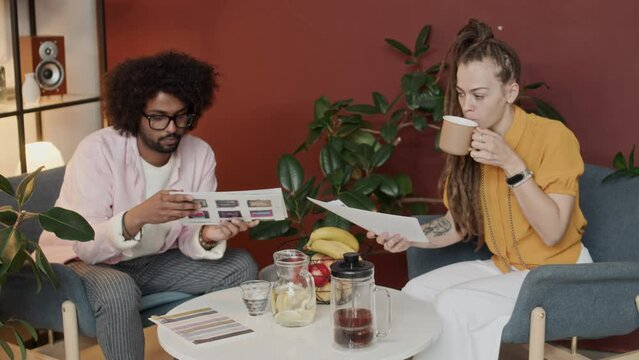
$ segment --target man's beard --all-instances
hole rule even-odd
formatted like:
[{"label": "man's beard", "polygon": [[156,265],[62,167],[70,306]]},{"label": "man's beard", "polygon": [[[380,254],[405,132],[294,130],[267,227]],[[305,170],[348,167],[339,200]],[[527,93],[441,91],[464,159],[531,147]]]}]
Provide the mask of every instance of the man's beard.
[{"label": "man's beard", "polygon": [[[156,141],[154,141],[141,132],[143,142],[151,149],[160,153],[171,153],[175,152],[181,140],[181,136],[177,134],[170,134],[166,136],[160,138]],[[177,141],[171,145],[161,145],[161,141],[165,139],[169,139],[174,137]]]}]

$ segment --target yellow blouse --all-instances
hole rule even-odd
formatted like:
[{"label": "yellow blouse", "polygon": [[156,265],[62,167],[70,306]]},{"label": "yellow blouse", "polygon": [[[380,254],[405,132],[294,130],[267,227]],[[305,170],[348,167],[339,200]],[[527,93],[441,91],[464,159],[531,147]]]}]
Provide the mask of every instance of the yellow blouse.
[{"label": "yellow blouse", "polygon": [[[514,120],[504,137],[506,143],[522,158],[528,169],[534,173],[533,179],[546,194],[563,194],[575,196],[574,208],[569,224],[563,237],[558,243],[551,247],[546,245],[528,222],[521,210],[514,194],[510,191],[514,234],[523,263],[532,266],[547,264],[576,263],[581,251],[581,238],[587,222],[579,207],[579,189],[578,178],[583,174],[584,164],[580,154],[579,144],[573,133],[561,122],[526,113],[520,108],[516,106]],[[487,206],[496,244],[499,250],[495,249],[489,230],[488,217],[484,214],[484,231],[486,244],[492,253],[504,256],[509,264],[521,270],[525,269],[514,245],[509,215],[507,198],[509,189],[505,181],[505,174],[500,167],[483,165]],[[495,255],[491,259],[502,272],[509,271],[504,262]]]}]

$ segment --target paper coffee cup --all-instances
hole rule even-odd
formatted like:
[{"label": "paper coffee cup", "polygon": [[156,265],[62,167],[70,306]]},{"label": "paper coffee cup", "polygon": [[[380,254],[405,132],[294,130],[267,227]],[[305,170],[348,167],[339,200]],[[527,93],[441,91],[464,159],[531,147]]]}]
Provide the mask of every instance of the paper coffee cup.
[{"label": "paper coffee cup", "polygon": [[442,151],[454,155],[462,156],[467,155],[470,151],[470,146],[472,138],[473,129],[478,126],[478,123],[472,120],[456,116],[447,115],[443,116],[442,128],[439,141],[439,146]]}]

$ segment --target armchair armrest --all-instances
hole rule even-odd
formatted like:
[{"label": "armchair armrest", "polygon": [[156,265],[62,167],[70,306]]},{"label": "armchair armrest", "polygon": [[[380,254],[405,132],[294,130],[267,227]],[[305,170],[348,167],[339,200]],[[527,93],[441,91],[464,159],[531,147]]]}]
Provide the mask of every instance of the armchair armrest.
[{"label": "armchair armrest", "polygon": [[74,271],[62,264],[51,264],[59,282],[58,289],[54,288],[50,282],[43,280],[41,292],[36,293],[37,285],[35,277],[30,268],[26,267],[19,272],[9,277],[5,285],[0,292],[0,317],[5,318],[14,317],[26,320],[33,326],[37,328],[50,329],[57,331],[63,331],[61,308],[62,303],[66,300],[70,300],[76,305],[78,316],[78,325],[81,333],[86,336],[95,337],[96,332],[93,312],[88,302],[85,288],[83,282]]},{"label": "armchair armrest", "polygon": [[508,343],[525,343],[529,342],[530,314],[535,307],[541,306],[546,311],[546,341],[558,340],[576,336],[584,338],[598,338],[629,333],[639,327],[639,314],[634,300],[639,294],[639,262],[603,262],[601,263],[565,265],[550,265],[542,266],[531,271],[523,282],[511,319],[504,329],[501,341]]}]

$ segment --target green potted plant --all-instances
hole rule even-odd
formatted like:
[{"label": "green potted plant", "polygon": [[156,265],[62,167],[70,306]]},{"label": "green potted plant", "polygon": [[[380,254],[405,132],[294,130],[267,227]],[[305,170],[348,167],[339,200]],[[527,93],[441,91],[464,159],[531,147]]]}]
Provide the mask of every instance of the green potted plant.
[{"label": "green potted plant", "polygon": [[[4,192],[15,200],[15,205],[0,205],[0,252],[1,256],[0,275],[0,292],[8,277],[21,270],[26,263],[35,276],[39,292],[43,277],[57,287],[57,279],[46,257],[38,244],[37,239],[28,239],[20,230],[20,226],[26,221],[37,221],[43,229],[55,233],[60,239],[87,241],[94,239],[94,230],[83,217],[75,212],[58,207],[54,207],[46,211],[39,213],[28,211],[25,206],[31,197],[36,187],[36,178],[42,169],[42,167],[25,176],[15,190],[11,184],[4,176],[0,175],[0,191]],[[25,327],[37,341],[37,332],[27,323],[19,319],[0,319],[0,328],[7,328],[12,332],[21,351],[22,358],[26,359],[26,350],[23,339],[16,329],[18,325]],[[6,340],[0,338],[0,346],[7,355],[13,360],[14,355]]]},{"label": "green potted plant", "polygon": [[601,183],[606,182],[622,177],[635,177],[639,176],[639,166],[635,166],[635,148],[634,145],[632,149],[628,155],[627,161],[622,153],[623,152],[618,152],[613,159],[613,167],[615,171],[604,178]]},{"label": "green potted plant", "polygon": [[[390,98],[377,91],[371,92],[372,103],[356,103],[351,99],[332,101],[324,95],[316,100],[314,106],[314,119],[309,123],[307,137],[293,153],[282,155],[278,162],[278,174],[290,219],[262,223],[250,231],[251,238],[259,240],[286,237],[297,239],[296,247],[302,250],[309,239],[310,231],[319,227],[332,226],[349,230],[351,226],[349,222],[312,204],[307,198],[338,199],[350,207],[399,214],[425,214],[428,209],[427,204],[442,200],[415,197],[410,176],[406,174],[389,174],[382,169],[401,143],[401,134],[409,129],[419,132],[432,131],[439,133],[444,109],[444,92],[441,78],[445,73],[446,67],[443,61],[430,66],[423,64],[429,49],[430,24],[420,30],[412,49],[397,40],[388,38],[384,41],[398,52],[407,66],[407,71],[401,75],[399,93]],[[547,85],[543,81],[526,85],[518,103],[528,110],[547,117],[563,120],[561,116],[551,105],[528,93]],[[320,144],[319,166],[322,178],[307,178],[303,167],[295,156],[303,150],[307,150]],[[308,223],[309,216],[314,220],[313,224]]]}]

